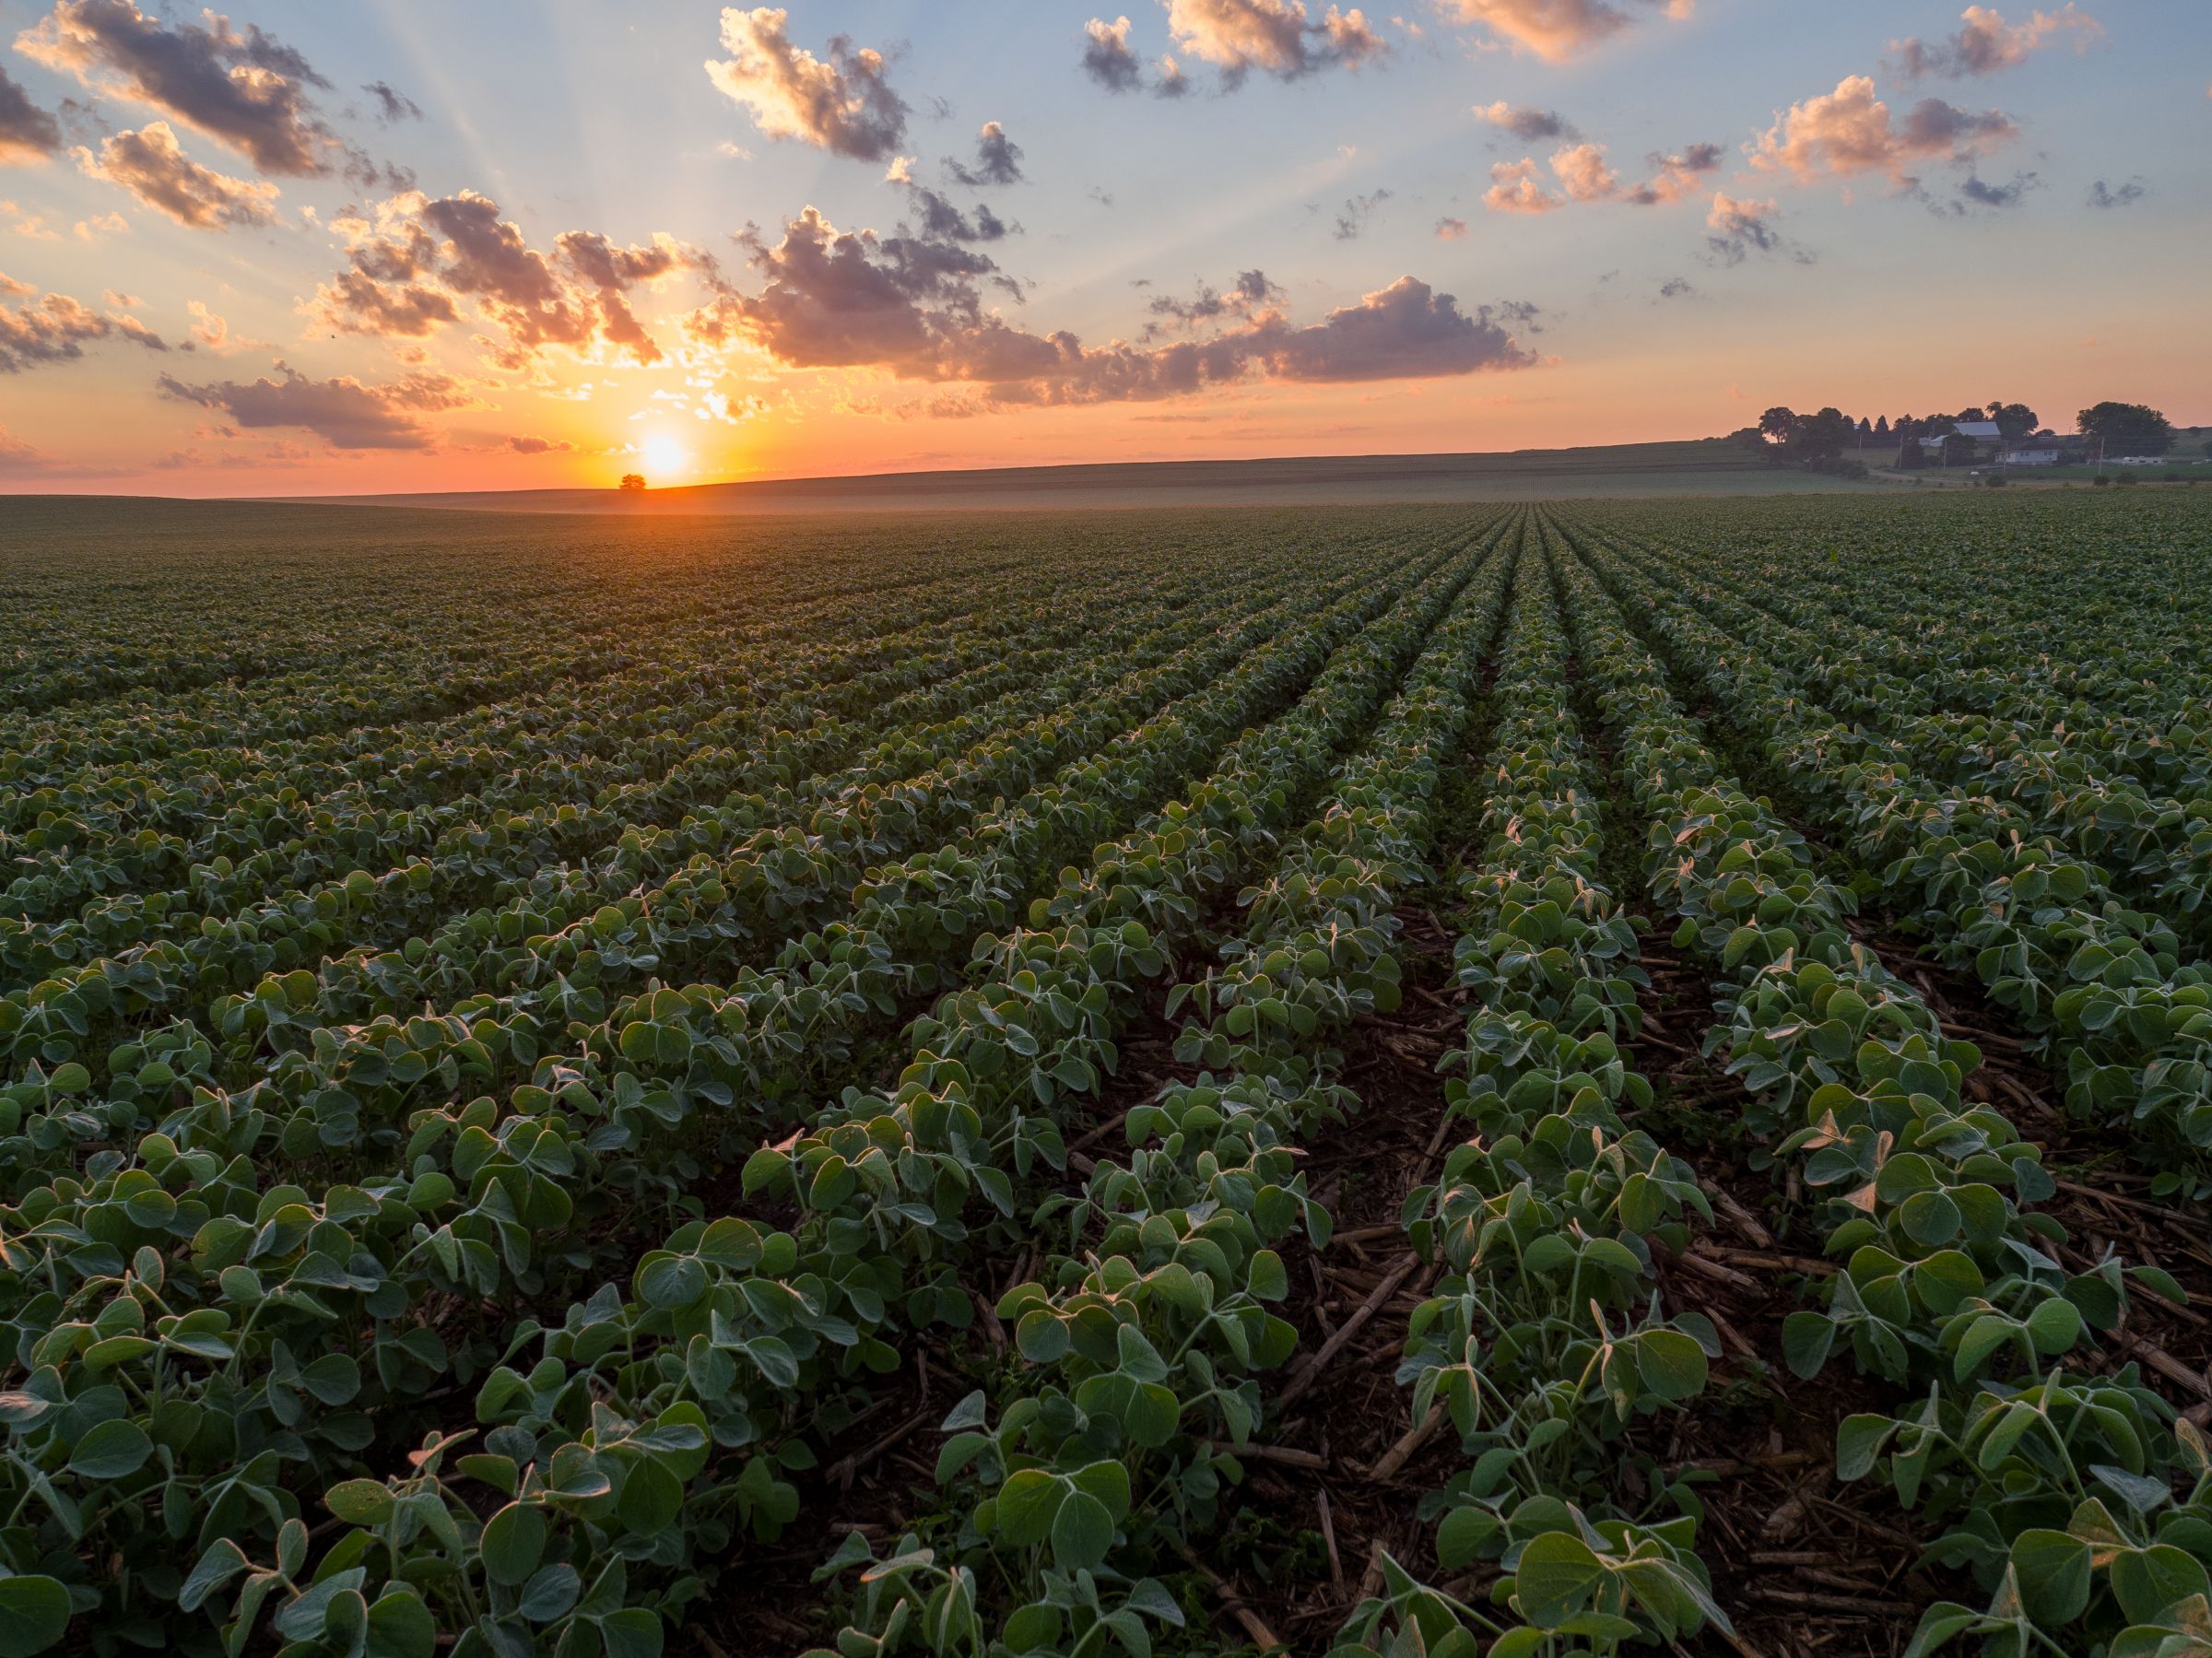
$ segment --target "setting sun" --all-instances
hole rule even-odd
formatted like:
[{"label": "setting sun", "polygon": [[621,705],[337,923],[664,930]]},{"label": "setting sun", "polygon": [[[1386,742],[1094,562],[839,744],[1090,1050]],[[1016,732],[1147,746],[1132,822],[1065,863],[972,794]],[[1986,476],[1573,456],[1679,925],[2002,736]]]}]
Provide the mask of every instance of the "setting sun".
[{"label": "setting sun", "polygon": [[690,457],[682,443],[665,433],[645,438],[638,450],[641,459],[652,474],[662,476],[688,472],[690,466]]}]

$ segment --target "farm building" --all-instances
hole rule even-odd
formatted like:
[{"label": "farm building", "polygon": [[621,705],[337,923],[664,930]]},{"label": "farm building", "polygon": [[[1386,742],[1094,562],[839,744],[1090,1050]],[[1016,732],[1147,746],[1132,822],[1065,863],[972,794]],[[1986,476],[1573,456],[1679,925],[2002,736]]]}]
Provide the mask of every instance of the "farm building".
[{"label": "farm building", "polygon": [[2062,451],[2054,447],[2016,448],[2004,456],[2006,464],[2018,467],[2045,467],[2062,464],[2065,457]]}]

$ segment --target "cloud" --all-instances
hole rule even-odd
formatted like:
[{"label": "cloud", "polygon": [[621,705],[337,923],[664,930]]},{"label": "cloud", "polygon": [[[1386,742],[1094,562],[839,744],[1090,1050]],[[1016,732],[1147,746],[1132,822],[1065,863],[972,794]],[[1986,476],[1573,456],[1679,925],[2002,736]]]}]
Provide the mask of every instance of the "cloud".
[{"label": "cloud", "polygon": [[2040,175],[2032,171],[2017,173],[2009,183],[2000,185],[1987,182],[1971,171],[1958,186],[1950,201],[1938,203],[1930,198],[1926,205],[1939,217],[1961,217],[1979,209],[2002,210],[2018,206],[2028,193],[2041,187]]},{"label": "cloud", "polygon": [[1605,147],[1588,142],[1556,151],[1549,162],[1567,196],[1573,201],[1588,202],[1606,199],[1617,192],[1619,180],[1604,160]]},{"label": "cloud", "polygon": [[1148,400],[1186,394],[1250,377],[1286,382],[1336,382],[1450,375],[1530,366],[1535,361],[1488,306],[1470,313],[1409,276],[1302,329],[1290,326],[1277,301],[1280,292],[1260,271],[1246,272],[1225,296],[1205,288],[1197,300],[1154,308],[1154,335],[1159,319],[1222,322],[1222,331],[1150,347],[1116,341],[1088,348],[1070,332],[1036,335],[983,310],[978,284],[996,271],[985,255],[956,245],[838,229],[811,206],[785,224],[779,242],[753,234],[747,241],[762,285],[755,295],[726,291],[688,318],[687,332],[697,346],[753,345],[788,368],[869,368],[909,381],[976,383],[994,406]]},{"label": "cloud", "polygon": [[192,345],[218,355],[226,355],[241,350],[260,348],[263,343],[233,335],[225,318],[216,313],[202,300],[187,300],[187,312],[194,320],[189,332]]},{"label": "cloud", "polygon": [[1702,191],[1702,175],[1719,170],[1724,155],[1719,145],[1703,143],[1693,145],[1677,153],[1652,152],[1645,157],[1646,163],[1654,170],[1653,177],[1624,193],[1623,201],[1644,206],[1669,204]]},{"label": "cloud", "polygon": [[246,156],[265,175],[310,176],[330,173],[343,162],[352,172],[375,171],[368,158],[345,147],[318,115],[303,88],[330,86],[299,53],[250,24],[241,34],[212,9],[203,13],[204,23],[170,22],[140,11],[133,0],[56,0],[53,13],[17,37],[17,49],[48,68],[71,75],[88,87],[154,108]]},{"label": "cloud", "polygon": [[527,455],[571,452],[575,447],[570,441],[550,439],[533,435],[514,435],[505,439],[505,447],[515,453]]},{"label": "cloud", "polygon": [[1394,194],[1386,188],[1379,188],[1372,192],[1347,198],[1335,219],[1332,239],[1341,241],[1356,240],[1362,232],[1381,204]]},{"label": "cloud", "polygon": [[[82,359],[86,342],[119,336],[154,351],[168,351],[166,341],[135,319],[123,314],[101,314],[71,297],[49,291],[18,308],[0,307],[0,373],[17,373],[32,367]],[[9,280],[4,291],[21,293],[31,291],[28,286]]]},{"label": "cloud", "polygon": [[1907,164],[1918,159],[1945,159],[1961,162],[2001,147],[2018,135],[2018,127],[2002,111],[1968,112],[1934,98],[1920,100],[1900,126],[1893,123],[1888,106],[1877,97],[1872,76],[1852,76],[1841,80],[1833,93],[1819,95],[1794,105],[1746,149],[1754,169],[1788,171],[1801,182],[1809,182],[1825,173],[1840,177],[1872,171],[1885,172],[1900,184],[1908,183]]},{"label": "cloud", "polygon": [[76,221],[73,226],[73,233],[81,241],[88,242],[95,241],[102,235],[127,234],[131,228],[129,222],[118,213],[112,211]]},{"label": "cloud", "polygon": [[1240,273],[1226,293],[1202,284],[1195,300],[1184,300],[1170,296],[1156,297],[1147,304],[1152,319],[1147,325],[1141,337],[1148,341],[1173,328],[1189,329],[1231,318],[1247,319],[1260,312],[1279,306],[1287,297],[1286,291],[1257,267]]},{"label": "cloud", "polygon": [[421,120],[424,112],[412,100],[398,92],[384,81],[379,80],[364,84],[361,89],[370,94],[376,102],[378,118],[383,124],[391,124],[405,119]]},{"label": "cloud", "polygon": [[550,253],[534,248],[491,199],[465,191],[433,201],[418,192],[404,193],[366,212],[348,213],[332,225],[349,242],[348,267],[318,288],[309,310],[326,325],[340,332],[418,339],[458,319],[465,300],[500,332],[492,359],[505,369],[520,369],[546,347],[566,347],[583,356],[606,346],[643,364],[662,360],[661,348],[633,312],[628,296],[635,288],[653,288],[683,273],[713,273],[713,264],[702,252],[659,232],[648,243],[625,247],[594,231],[571,230],[557,235]]},{"label": "cloud", "polygon": [[977,162],[973,169],[951,158],[944,161],[945,171],[959,183],[974,189],[991,185],[1010,185],[1022,181],[1021,159],[1023,151],[1007,137],[1002,124],[996,121],[985,122],[979,134]]},{"label": "cloud", "polygon": [[1437,220],[1433,233],[1438,240],[1453,241],[1465,239],[1468,233],[1468,225],[1466,219],[1452,217],[1443,217]]},{"label": "cloud", "polygon": [[2077,11],[2071,0],[2056,13],[2035,11],[2025,23],[2008,25],[1995,9],[1977,4],[1965,8],[1961,29],[1932,46],[1914,37],[1890,42],[1894,61],[1884,65],[1898,78],[1909,81],[1932,76],[1953,79],[1994,73],[2019,65],[2032,52],[2071,34],[2077,52],[2085,51],[2105,32],[2098,20]]},{"label": "cloud", "polygon": [[103,139],[98,158],[81,146],[74,151],[82,172],[125,190],[142,203],[187,228],[214,229],[269,225],[276,218],[277,187],[263,182],[238,179],[216,171],[184,157],[169,123],[156,120],[135,132],[125,130]]},{"label": "cloud", "polygon": [[1787,253],[1800,264],[1811,264],[1811,255],[1794,248],[1774,224],[1781,213],[1774,200],[1738,199],[1716,190],[1707,217],[1708,244],[1716,262],[1729,265],[1740,265],[1754,253],[1763,254]]},{"label": "cloud", "polygon": [[1695,296],[1695,288],[1687,278],[1677,276],[1664,281],[1657,292],[1660,300]]},{"label": "cloud", "polygon": [[1530,142],[1555,137],[1576,138],[1581,136],[1572,124],[1558,112],[1531,106],[1514,106],[1502,100],[1485,105],[1475,106],[1472,112],[1486,123]]},{"label": "cloud", "polygon": [[4,427],[0,427],[0,476],[19,475],[37,472],[45,465],[45,456],[30,443],[19,438]]},{"label": "cloud", "polygon": [[2139,177],[2133,177],[2115,187],[2109,187],[2103,178],[2095,181],[2087,197],[2088,206],[2100,209],[2111,209],[2127,206],[2143,198],[2147,188]]},{"label": "cloud", "polygon": [[972,220],[944,196],[925,187],[904,181],[909,199],[921,221],[922,235],[928,238],[963,242],[986,242],[1000,240],[1015,229],[998,218],[987,205],[978,204]]},{"label": "cloud", "polygon": [[19,165],[42,161],[59,150],[63,136],[55,116],[32,102],[26,90],[0,67],[0,165]]},{"label": "cloud", "polygon": [[1318,21],[1310,21],[1304,0],[1166,0],[1170,31],[1179,49],[1218,68],[1232,84],[1255,68],[1287,81],[1329,67],[1359,68],[1390,50],[1358,7],[1347,11],[1333,4]]},{"label": "cloud", "polygon": [[1614,0],[1440,0],[1440,11],[1462,23],[1480,24],[1517,50],[1524,50],[1549,63],[1564,63],[1634,24],[1641,14],[1656,8],[1674,20],[1685,20],[1692,14],[1694,0],[1637,0],[1625,5]]},{"label": "cloud", "polygon": [[796,138],[854,159],[879,161],[896,153],[903,138],[909,107],[885,79],[885,58],[875,49],[856,48],[847,35],[830,37],[826,62],[791,41],[786,31],[789,13],[782,8],[729,6],[722,12],[720,38],[733,57],[705,64],[712,82],[732,100],[748,107],[760,131],[775,138]]},{"label": "cloud", "polygon": [[1483,196],[1484,205],[1491,211],[1535,215],[1545,213],[1564,206],[1563,199],[1547,194],[1542,185],[1536,162],[1528,157],[1517,162],[1498,162],[1490,167],[1491,184]]},{"label": "cloud", "polygon": [[335,448],[344,450],[426,450],[435,446],[435,433],[418,417],[423,413],[466,406],[471,400],[457,382],[440,374],[416,374],[386,386],[369,385],[349,375],[312,381],[280,361],[276,366],[279,378],[193,385],[163,373],[157,383],[163,396],[227,413],[235,425],[246,429],[299,428],[312,431]]},{"label": "cloud", "polygon": [[1129,44],[1132,24],[1126,15],[1117,17],[1112,24],[1095,17],[1085,24],[1085,46],[1080,64],[1084,73],[1110,92],[1120,93],[1135,90],[1141,82],[1141,63]]}]

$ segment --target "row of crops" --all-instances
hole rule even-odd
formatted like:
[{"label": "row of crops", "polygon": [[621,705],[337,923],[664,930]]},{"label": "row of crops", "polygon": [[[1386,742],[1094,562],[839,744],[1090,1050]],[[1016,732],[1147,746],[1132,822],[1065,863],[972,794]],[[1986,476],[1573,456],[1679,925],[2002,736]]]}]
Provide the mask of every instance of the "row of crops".
[{"label": "row of crops", "polygon": [[[1410,1517],[1313,1639],[1346,1656],[1743,1649],[1729,1533],[1658,1447],[1746,1385],[1822,1399],[1833,1477],[1923,1547],[1926,1593],[1895,1648],[2163,1655],[2212,1650],[2212,1459],[2186,1367],[2136,1363],[2142,1311],[2188,1302],[2172,1263],[2077,1241],[2060,1191],[2109,1171],[2144,1207],[2195,1217],[2212,1187],[2212,748],[2198,510],[2159,499],[1635,504],[833,528],[418,522],[274,508],[218,544],[201,515],[58,519],[0,583],[0,1655],[68,1650],[632,1658],[759,1641],[724,1610],[733,1586],[764,1571],[840,1654],[1205,1652],[1266,1636],[1220,1543],[1265,1519],[1252,1470],[1329,1460],[1277,1447],[1349,1339],[1306,1306],[1346,1250],[1331,1208],[1380,1112],[1417,1111],[1436,1155],[1387,1200],[1406,1264],[1364,1308],[1401,1354],[1368,1468]],[[1792,1278],[1798,1303],[1734,1355],[1674,1263],[1715,1228],[1714,1182],[1747,1169],[1771,1181],[1767,1224],[1833,1269]],[[1724,1083],[1689,1146],[1646,1038],[1654,938],[1693,965],[1700,1005],[1666,1007]],[[931,1410],[892,1523],[840,1530],[840,1491],[917,1375]],[[2048,1100],[2000,1105],[1973,1082],[1983,1056],[1911,973],[1933,963],[2051,1077]],[[1414,971],[1453,1024],[1427,1081],[1383,1099],[1354,1051],[1402,1017]],[[2096,1170],[2059,1160],[2053,1124],[2109,1150]],[[1432,972],[1409,954],[1409,916],[1447,939]]]}]

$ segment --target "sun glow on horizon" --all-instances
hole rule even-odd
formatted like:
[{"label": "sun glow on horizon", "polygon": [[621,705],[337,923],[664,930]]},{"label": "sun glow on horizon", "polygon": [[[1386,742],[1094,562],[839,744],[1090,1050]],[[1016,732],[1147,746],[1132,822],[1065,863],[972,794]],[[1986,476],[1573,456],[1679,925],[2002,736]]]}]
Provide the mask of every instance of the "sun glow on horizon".
[{"label": "sun glow on horizon", "polygon": [[673,436],[663,433],[646,437],[639,447],[639,453],[650,474],[658,476],[687,474],[692,469],[691,457],[682,443]]}]

